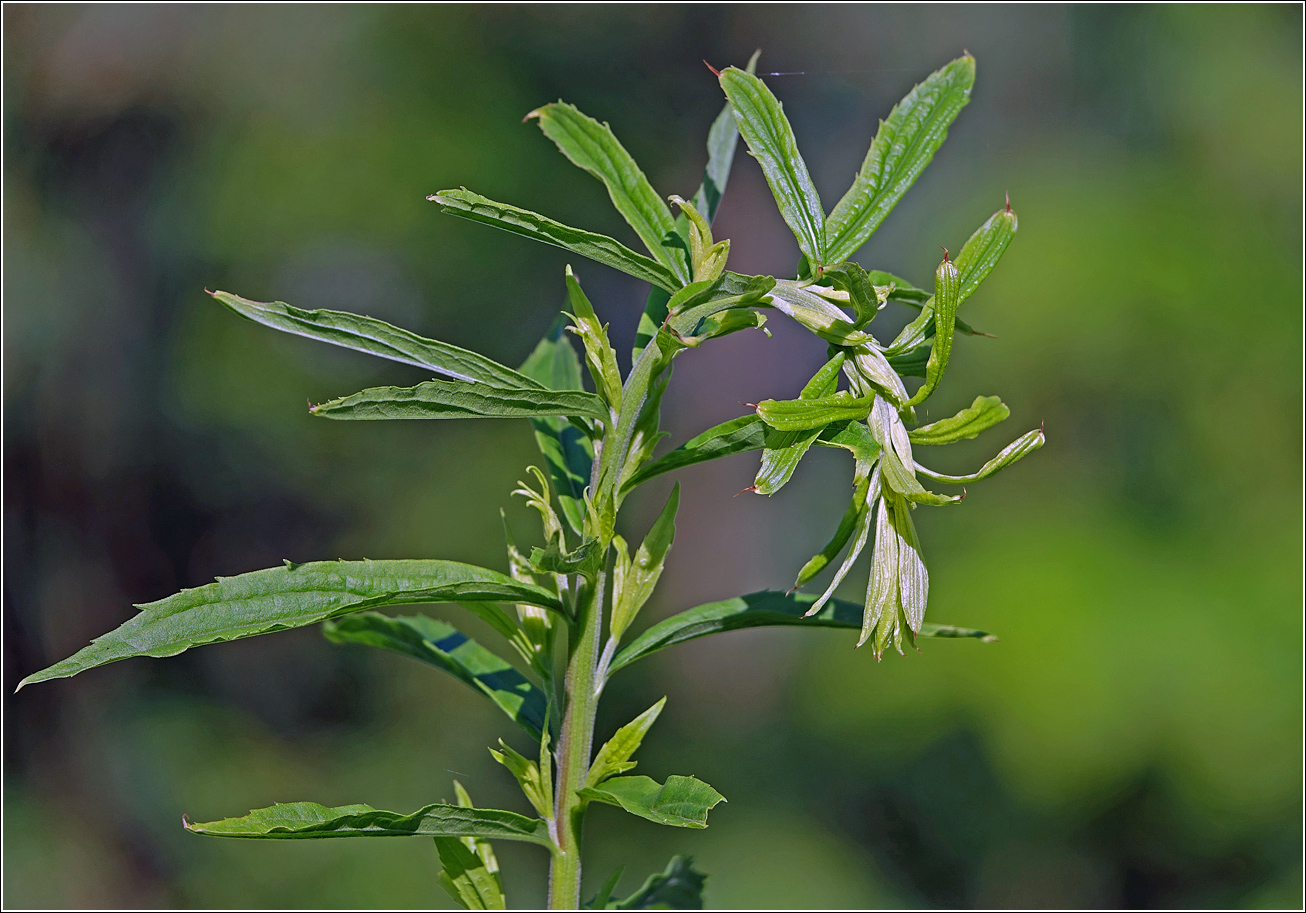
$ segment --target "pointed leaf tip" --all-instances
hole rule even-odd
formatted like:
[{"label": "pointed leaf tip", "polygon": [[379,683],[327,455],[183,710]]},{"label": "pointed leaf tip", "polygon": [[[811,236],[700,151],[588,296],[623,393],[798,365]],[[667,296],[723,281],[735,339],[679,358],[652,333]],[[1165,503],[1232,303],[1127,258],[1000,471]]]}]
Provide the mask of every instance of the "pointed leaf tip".
[{"label": "pointed leaf tip", "polygon": [[708,69],[718,78],[721,76],[721,71],[709,64],[704,58],[703,62]]}]

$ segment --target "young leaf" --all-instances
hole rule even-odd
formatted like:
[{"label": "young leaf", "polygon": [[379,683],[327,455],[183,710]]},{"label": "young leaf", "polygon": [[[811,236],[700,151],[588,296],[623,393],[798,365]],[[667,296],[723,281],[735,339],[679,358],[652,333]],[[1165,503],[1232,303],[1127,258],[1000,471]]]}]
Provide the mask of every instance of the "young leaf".
[{"label": "young leaf", "polygon": [[118,628],[98,638],[71,657],[24,679],[19,686],[73,675],[93,667],[136,656],[165,657],[175,655],[191,647],[299,627],[370,608],[393,605],[465,601],[512,601],[563,611],[559,598],[540,587],[515,581],[501,573],[457,562],[437,560],[317,561],[247,573],[179,593],[160,601],[137,606],[141,612]]},{"label": "young leaf", "polygon": [[328,640],[338,644],[355,644],[390,650],[410,657],[445,671],[482,693],[537,740],[542,734],[547,704],[547,696],[513,666],[447,624],[424,615],[392,617],[374,612],[364,612],[324,622],[323,630]]},{"label": "young leaf", "polygon": [[525,796],[543,819],[553,818],[553,793],[551,781],[551,766],[547,761],[547,734],[544,735],[541,757],[547,762],[541,766],[537,761],[529,759],[517,752],[500,739],[499,743],[502,750],[488,749],[494,759],[508,769],[517,780]]},{"label": "young leaf", "polygon": [[[454,900],[469,909],[507,909],[498,863],[490,843],[485,840],[472,837],[434,837],[434,842],[441,860],[442,870],[438,877],[439,883]],[[472,809],[473,804],[466,790],[459,781],[453,780],[458,806]]]},{"label": "young leaf", "polygon": [[957,267],[945,258],[936,271],[936,289],[934,299],[935,340],[927,362],[925,382],[906,405],[913,406],[924,402],[936,389],[949,358],[957,309],[960,303],[960,277]]},{"label": "young leaf", "polygon": [[584,786],[597,786],[609,778],[633,769],[637,764],[630,760],[667,702],[665,697],[629,723],[623,726],[602,746],[591,765]]},{"label": "young leaf", "polygon": [[600,322],[589,300],[581,288],[569,264],[566,269],[566,281],[574,325],[573,332],[580,336],[584,344],[587,366],[596,388],[607,403],[613,416],[620,410],[622,382],[614,351],[608,340],[607,327]]},{"label": "young leaf", "polygon": [[[756,493],[769,496],[780,490],[792,476],[797,465],[815,440],[822,433],[823,427],[803,431],[774,431],[767,433],[760,467],[752,487]],[[835,394],[840,370],[846,356],[841,350],[824,365],[800,392],[799,399],[815,399]]]},{"label": "young leaf", "polygon": [[827,257],[823,210],[819,197],[800,153],[791,127],[783,112],[783,106],[759,78],[731,66],[720,73],[719,81],[733,109],[739,130],[762,169],[784,219],[797,239],[800,249],[813,268],[833,261]]},{"label": "young leaf", "polygon": [[998,424],[1009,416],[1010,411],[997,396],[978,396],[970,406],[953,416],[908,432],[911,443],[922,445],[944,445],[975,437],[983,431]]},{"label": "young leaf", "polygon": [[497,868],[491,870],[484,859],[473,850],[468,848],[461,839],[451,837],[434,837],[442,870],[437,877],[439,884],[454,901],[469,910],[506,910],[506,902]]},{"label": "young leaf", "polygon": [[624,867],[619,867],[608,878],[591,901],[583,905],[583,909],[596,910],[605,910],[610,908],[612,894],[619,882],[624,871]]},{"label": "young leaf", "polygon": [[643,466],[623,483],[623,491],[628,491],[648,480],[664,473],[702,462],[736,454],[763,449],[768,428],[758,415],[752,414],[733,419],[709,429],[691,439],[682,446]]},{"label": "young leaf", "polygon": [[610,910],[645,910],[654,909],[699,910],[704,908],[703,895],[706,879],[704,874],[694,869],[692,857],[676,855],[662,873],[650,876],[639,890],[624,900],[607,905]]},{"label": "young leaf", "polygon": [[692,777],[672,775],[664,786],[645,776],[614,777],[597,786],[588,786],[578,790],[578,796],[587,801],[597,801],[618,806],[633,814],[659,824],[693,828],[705,828],[708,811],[726,799],[707,784]]},{"label": "young leaf", "polygon": [[831,422],[847,419],[859,420],[869,416],[873,397],[858,398],[846,390],[829,396],[805,400],[800,399],[786,401],[764,400],[757,404],[757,413],[767,425],[781,431],[801,431],[823,428]]},{"label": "young leaf", "polygon": [[502,839],[529,842],[552,848],[553,844],[545,821],[502,810],[468,808],[455,805],[431,804],[407,815],[377,809],[362,804],[331,808],[309,802],[295,802],[254,810],[245,816],[204,823],[182,822],[190,832],[220,837],[276,839],[310,839],[379,836],[429,836],[472,837],[490,840]]},{"label": "young leaf", "polygon": [[374,318],[330,310],[303,310],[281,302],[257,302],[222,291],[209,293],[219,302],[234,312],[255,322],[286,332],[423,368],[461,381],[478,382],[496,387],[513,388],[539,386],[532,379],[477,353],[435,340],[427,339]]},{"label": "young leaf", "polygon": [[854,311],[854,327],[861,329],[871,322],[877,314],[882,304],[880,297],[875,288],[876,284],[869,273],[856,263],[848,262],[825,270],[824,274],[834,282],[835,288],[847,293],[848,300]]},{"label": "young leaf", "polygon": [[542,130],[574,164],[598,178],[606,187],[615,207],[639,236],[652,255],[683,282],[689,282],[689,271],[681,250],[666,243],[675,230],[674,220],[666,204],[652,188],[643,172],[616,138],[609,127],[585,115],[572,105],[560,102],[543,106],[526,116],[537,119]]},{"label": "young leaf", "polygon": [[975,74],[975,60],[968,54],[942,67],[914,88],[894,107],[887,120],[882,121],[855,181],[824,222],[828,246],[828,262],[846,261],[863,245],[918,177],[946,138],[948,127],[968,101]]},{"label": "young leaf", "polygon": [[[717,633],[756,627],[775,626],[822,627],[859,630],[863,622],[863,605],[833,598],[816,615],[805,617],[806,612],[818,598],[815,594],[762,591],[743,596],[698,606],[675,615],[651,627],[617,652],[609,668],[614,671],[667,647]],[[983,631],[952,626],[924,623],[917,637],[972,638],[987,642],[997,641],[995,637]]]},{"label": "young leaf", "polygon": [[[589,481],[593,457],[593,444],[577,427],[560,416],[531,418],[537,444],[545,460],[562,513],[573,532],[581,535],[584,515],[583,492]],[[550,390],[583,391],[579,358],[564,332],[567,322],[565,315],[560,315],[520,368],[523,374]]]},{"label": "young leaf", "polygon": [[681,286],[678,276],[661,263],[632,251],[613,238],[567,226],[532,212],[494,201],[464,189],[442,191],[427,198],[440,204],[444,212],[489,225],[568,250],[617,269],[672,293]]},{"label": "young leaf", "polygon": [[999,454],[989,461],[977,472],[969,475],[955,476],[938,473],[917,465],[918,472],[935,481],[951,484],[963,484],[988,478],[1042,446],[1045,440],[1042,428],[1027,433],[1003,449]]},{"label": "young leaf", "polygon": [[571,552],[563,552],[560,547],[561,537],[553,537],[545,548],[534,547],[528,562],[534,570],[541,573],[550,573],[562,575],[579,574],[591,579],[599,572],[603,556],[598,539],[592,537],[587,539]]},{"label": "young leaf", "polygon": [[372,388],[311,407],[311,414],[339,420],[360,420],[547,417],[561,415],[608,419],[609,413],[602,399],[596,395],[581,391],[555,391],[521,388],[511,389],[448,381],[428,381],[409,388],[389,386]]},{"label": "young leaf", "polygon": [[633,557],[627,573],[618,590],[614,588],[614,598],[610,625],[613,638],[619,639],[651,595],[661,574],[675,534],[675,519],[679,502],[679,483],[676,483],[663,509]]},{"label": "young leaf", "polygon": [[956,266],[960,275],[959,301],[964,301],[971,296],[1000,260],[1018,228],[1017,216],[1008,206],[995,212],[966,242],[956,259]]}]

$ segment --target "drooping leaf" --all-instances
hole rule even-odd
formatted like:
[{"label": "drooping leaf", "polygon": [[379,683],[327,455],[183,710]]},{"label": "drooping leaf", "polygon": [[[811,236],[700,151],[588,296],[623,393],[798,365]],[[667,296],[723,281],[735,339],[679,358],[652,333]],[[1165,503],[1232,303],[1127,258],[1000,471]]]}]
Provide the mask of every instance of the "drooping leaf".
[{"label": "drooping leaf", "polygon": [[894,108],[887,119],[881,123],[855,181],[824,222],[830,263],[847,260],[863,245],[918,177],[946,138],[948,127],[968,101],[975,74],[975,60],[968,54],[941,68],[911,90]]},{"label": "drooping leaf", "polygon": [[913,640],[916,631],[921,627],[928,597],[928,578],[907,503],[901,495],[887,490],[876,508],[876,537],[867,592],[863,624],[857,645],[861,646],[873,637],[874,654],[878,660],[891,642],[902,653],[902,639]]},{"label": "drooping leaf", "polygon": [[945,258],[936,271],[936,282],[934,299],[935,340],[930,352],[926,368],[925,382],[907,403],[910,407],[923,402],[935,391],[949,360],[957,309],[960,303],[960,275],[956,266]]},{"label": "drooping leaf", "polygon": [[636,763],[630,760],[667,702],[665,697],[621,728],[600,749],[591,765],[585,782],[585,786],[597,786],[613,776],[627,772],[635,767]]},{"label": "drooping leaf", "polygon": [[611,625],[612,636],[619,640],[640,609],[651,595],[664,568],[665,560],[673,542],[675,531],[674,523],[679,503],[679,483],[676,483],[663,509],[633,557],[623,580],[614,583]]},{"label": "drooping leaf", "polygon": [[703,893],[707,876],[693,868],[693,858],[676,855],[669,863],[664,872],[650,876],[639,890],[622,901],[611,903],[606,908],[616,910],[648,910],[653,909],[700,910],[704,908]]},{"label": "drooping leaf", "polygon": [[190,832],[223,837],[265,839],[310,839],[379,836],[427,836],[472,837],[490,840],[501,839],[535,843],[547,847],[553,847],[546,822],[505,810],[469,808],[438,803],[426,806],[408,815],[376,809],[362,804],[331,808],[309,802],[295,802],[254,810],[245,816],[204,823],[183,822]]},{"label": "drooping leaf", "polygon": [[[442,866],[438,881],[449,896],[469,910],[498,910],[507,909],[498,863],[490,843],[485,840],[472,837],[461,838],[437,836],[433,838]],[[454,783],[459,807],[472,808],[473,804],[465,788],[456,779]]]},{"label": "drooping leaf", "polygon": [[866,509],[870,476],[870,472],[861,472],[855,478],[853,496],[833,536],[823,549],[800,569],[794,584],[795,588],[803,586],[823,570],[840,553],[859,527],[861,519]]},{"label": "drooping leaf", "polygon": [[770,305],[793,319],[829,343],[840,346],[856,346],[874,342],[873,337],[867,332],[857,329],[840,308],[825,298],[799,283],[788,280],[778,280],[769,294]]},{"label": "drooping leaf", "polygon": [[557,391],[521,388],[512,389],[491,387],[487,385],[436,380],[405,388],[390,386],[372,388],[310,407],[311,414],[338,420],[449,419],[464,418],[526,418],[568,416],[609,419],[608,411],[601,397],[582,391]]},{"label": "drooping leaf", "polygon": [[[574,425],[563,418],[554,416],[531,418],[537,444],[546,463],[561,510],[570,528],[578,535],[582,532],[584,513],[583,492],[589,482],[593,456],[593,443]],[[550,390],[583,390],[579,358],[565,334],[566,320],[565,315],[560,315],[521,367],[523,374]]]},{"label": "drooping leaf", "polygon": [[784,219],[797,239],[801,251],[814,268],[833,261],[827,258],[823,208],[780,102],[759,78],[731,66],[720,73],[719,81],[733,109],[739,130],[762,169]]},{"label": "drooping leaf", "polygon": [[696,436],[680,447],[643,466],[624,483],[623,490],[628,491],[648,480],[664,473],[695,464],[731,455],[762,449],[767,431],[766,425],[758,415],[752,414],[739,417],[713,427]]},{"label": "drooping leaf", "polygon": [[183,591],[165,599],[138,606],[140,613],[67,659],[24,679],[20,686],[54,678],[67,677],[96,666],[136,656],[167,657],[193,647],[303,626],[370,608],[392,605],[468,601],[513,601],[563,611],[558,598],[542,588],[517,581],[495,571],[457,562],[439,560],[317,561],[251,572]]},{"label": "drooping leaf", "polygon": [[651,254],[683,282],[689,281],[689,273],[682,249],[667,244],[668,239],[675,231],[674,221],[666,204],[651,186],[645,175],[606,124],[589,117],[570,104],[560,102],[543,106],[526,116],[537,119],[542,130],[574,164],[598,178],[605,186],[615,207],[639,236]]},{"label": "drooping leaf", "polygon": [[[667,647],[690,640],[727,631],[767,626],[825,627],[858,630],[862,627],[863,606],[843,600],[833,598],[814,616],[804,617],[805,613],[818,597],[814,594],[763,591],[703,605],[682,612],[652,626],[617,652],[610,666],[611,672]],[[997,640],[992,635],[974,629],[924,623],[917,637],[974,638],[987,642]]]},{"label": "drooping leaf", "polygon": [[869,415],[872,404],[872,397],[861,398],[853,396],[849,391],[842,391],[829,396],[805,400],[799,399],[782,401],[764,400],[757,404],[757,413],[767,425],[781,431],[801,431],[823,428],[832,422],[848,419],[864,419]]},{"label": "drooping leaf", "polygon": [[912,444],[923,445],[944,445],[971,438],[1005,420],[1011,412],[997,396],[977,396],[970,406],[953,416],[910,431],[908,435]]},{"label": "drooping leaf", "polygon": [[[769,496],[780,490],[789,480],[804,455],[823,430],[823,426],[803,431],[771,431],[766,435],[760,467],[754,481],[753,488],[756,493]],[[846,358],[845,352],[840,351],[819,370],[800,392],[799,399],[817,399],[834,394],[837,386],[840,370]]]},{"label": "drooping leaf", "polygon": [[237,314],[258,323],[286,332],[423,368],[458,380],[483,383],[494,387],[513,388],[537,386],[532,379],[477,353],[453,345],[422,337],[374,318],[333,310],[303,310],[282,302],[257,302],[223,291],[209,293],[219,302]]},{"label": "drooping leaf", "polygon": [[391,650],[441,669],[462,681],[484,695],[535,738],[539,739],[543,730],[547,701],[546,695],[513,666],[448,624],[424,615],[392,617],[375,612],[362,612],[325,622],[323,628],[327,639],[338,644],[355,644]]},{"label": "drooping leaf", "polygon": [[1022,436],[1002,450],[999,454],[989,461],[976,473],[959,476],[941,474],[918,465],[918,471],[929,478],[939,482],[951,484],[962,484],[982,480],[993,475],[1044,445],[1045,439],[1043,429],[1037,429]]},{"label": "drooping leaf", "polygon": [[427,198],[440,204],[444,212],[489,225],[568,250],[612,267],[673,293],[682,284],[674,273],[659,262],[631,250],[610,237],[567,226],[532,212],[495,201],[463,189],[442,191]]},{"label": "drooping leaf", "polygon": [[660,824],[682,827],[703,828],[707,827],[707,813],[725,798],[707,784],[692,777],[671,775],[664,786],[645,776],[625,776],[608,779],[597,786],[588,786],[578,790],[578,795],[585,801],[597,801],[618,806],[635,815]]}]

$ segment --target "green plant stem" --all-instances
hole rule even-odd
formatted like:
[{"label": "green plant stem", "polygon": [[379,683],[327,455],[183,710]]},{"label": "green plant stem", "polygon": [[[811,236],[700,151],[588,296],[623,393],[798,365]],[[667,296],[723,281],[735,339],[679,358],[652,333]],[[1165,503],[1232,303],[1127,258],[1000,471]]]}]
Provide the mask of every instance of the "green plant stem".
[{"label": "green plant stem", "polygon": [[551,859],[549,890],[549,910],[579,910],[581,881],[580,833],[583,820],[583,805],[577,793],[583,786],[589,768],[598,698],[595,685],[607,574],[600,572],[593,585],[584,590],[577,606],[579,633],[566,670],[565,684],[568,700],[562,722],[557,754],[557,775],[554,811],[555,833],[558,849]]}]

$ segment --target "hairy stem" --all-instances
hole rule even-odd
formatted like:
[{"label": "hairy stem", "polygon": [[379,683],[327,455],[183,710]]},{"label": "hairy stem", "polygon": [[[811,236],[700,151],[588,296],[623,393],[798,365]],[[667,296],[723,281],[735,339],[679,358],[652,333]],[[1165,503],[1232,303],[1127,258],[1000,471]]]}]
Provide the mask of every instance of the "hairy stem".
[{"label": "hairy stem", "polygon": [[549,890],[549,910],[579,910],[581,881],[580,834],[584,811],[577,793],[583,785],[589,767],[598,697],[595,693],[595,675],[599,653],[604,597],[607,580],[606,573],[600,573],[592,586],[583,590],[577,606],[578,636],[567,667],[565,685],[568,701],[562,722],[560,738],[556,755],[557,767],[555,806],[555,824],[558,849],[551,860]]}]

